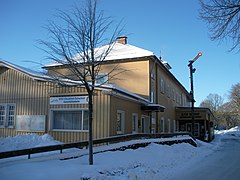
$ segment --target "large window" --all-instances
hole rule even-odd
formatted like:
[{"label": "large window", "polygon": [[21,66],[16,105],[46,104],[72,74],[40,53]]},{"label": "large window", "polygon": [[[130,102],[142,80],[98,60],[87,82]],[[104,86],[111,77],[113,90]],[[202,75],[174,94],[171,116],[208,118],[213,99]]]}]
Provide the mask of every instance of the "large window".
[{"label": "large window", "polygon": [[7,127],[12,128],[14,126],[15,116],[15,104],[0,104],[0,127]]},{"label": "large window", "polygon": [[88,130],[88,110],[69,110],[63,109],[65,110],[52,110],[52,119],[53,117],[52,129],[57,130]]}]

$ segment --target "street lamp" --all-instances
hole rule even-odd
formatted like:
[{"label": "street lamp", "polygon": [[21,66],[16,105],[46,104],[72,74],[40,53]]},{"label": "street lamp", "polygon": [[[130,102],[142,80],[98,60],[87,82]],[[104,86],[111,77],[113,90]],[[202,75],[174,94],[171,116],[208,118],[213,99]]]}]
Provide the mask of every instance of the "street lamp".
[{"label": "street lamp", "polygon": [[193,137],[195,137],[194,132],[195,132],[194,123],[195,125],[194,114],[194,101],[195,103],[194,96],[193,81],[193,74],[196,70],[197,69],[193,68],[193,64],[201,55],[202,57],[202,52],[199,52],[197,56],[192,60],[190,60],[188,66],[190,69],[190,77],[191,89],[190,93],[191,97],[191,111],[192,127],[192,133]]}]

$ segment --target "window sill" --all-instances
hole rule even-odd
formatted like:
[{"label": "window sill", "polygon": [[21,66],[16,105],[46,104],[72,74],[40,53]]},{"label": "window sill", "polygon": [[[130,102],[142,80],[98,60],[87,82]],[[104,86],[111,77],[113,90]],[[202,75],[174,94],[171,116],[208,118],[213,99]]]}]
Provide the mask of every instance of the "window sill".
[{"label": "window sill", "polygon": [[61,129],[53,129],[49,131],[63,132],[84,132],[88,133],[90,131],[86,130],[75,130]]}]

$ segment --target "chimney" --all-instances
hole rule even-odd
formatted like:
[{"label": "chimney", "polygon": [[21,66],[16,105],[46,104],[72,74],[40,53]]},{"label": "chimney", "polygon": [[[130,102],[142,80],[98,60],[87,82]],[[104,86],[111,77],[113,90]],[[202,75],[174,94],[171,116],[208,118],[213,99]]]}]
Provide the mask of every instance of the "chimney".
[{"label": "chimney", "polygon": [[123,44],[127,44],[127,37],[125,36],[121,36],[123,37],[117,37],[117,42]]}]

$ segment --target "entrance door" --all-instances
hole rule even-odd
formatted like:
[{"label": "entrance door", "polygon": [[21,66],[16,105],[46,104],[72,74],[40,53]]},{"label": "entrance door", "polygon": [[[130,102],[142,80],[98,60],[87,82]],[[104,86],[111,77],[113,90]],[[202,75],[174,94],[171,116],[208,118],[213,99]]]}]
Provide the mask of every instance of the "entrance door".
[{"label": "entrance door", "polygon": [[[200,135],[199,123],[195,123],[194,126],[194,135],[195,137],[199,137]],[[191,132],[192,132],[192,123],[186,123],[186,131]]]},{"label": "entrance door", "polygon": [[150,133],[150,121],[148,116],[143,116],[141,117],[142,121],[142,132],[145,133]]}]

